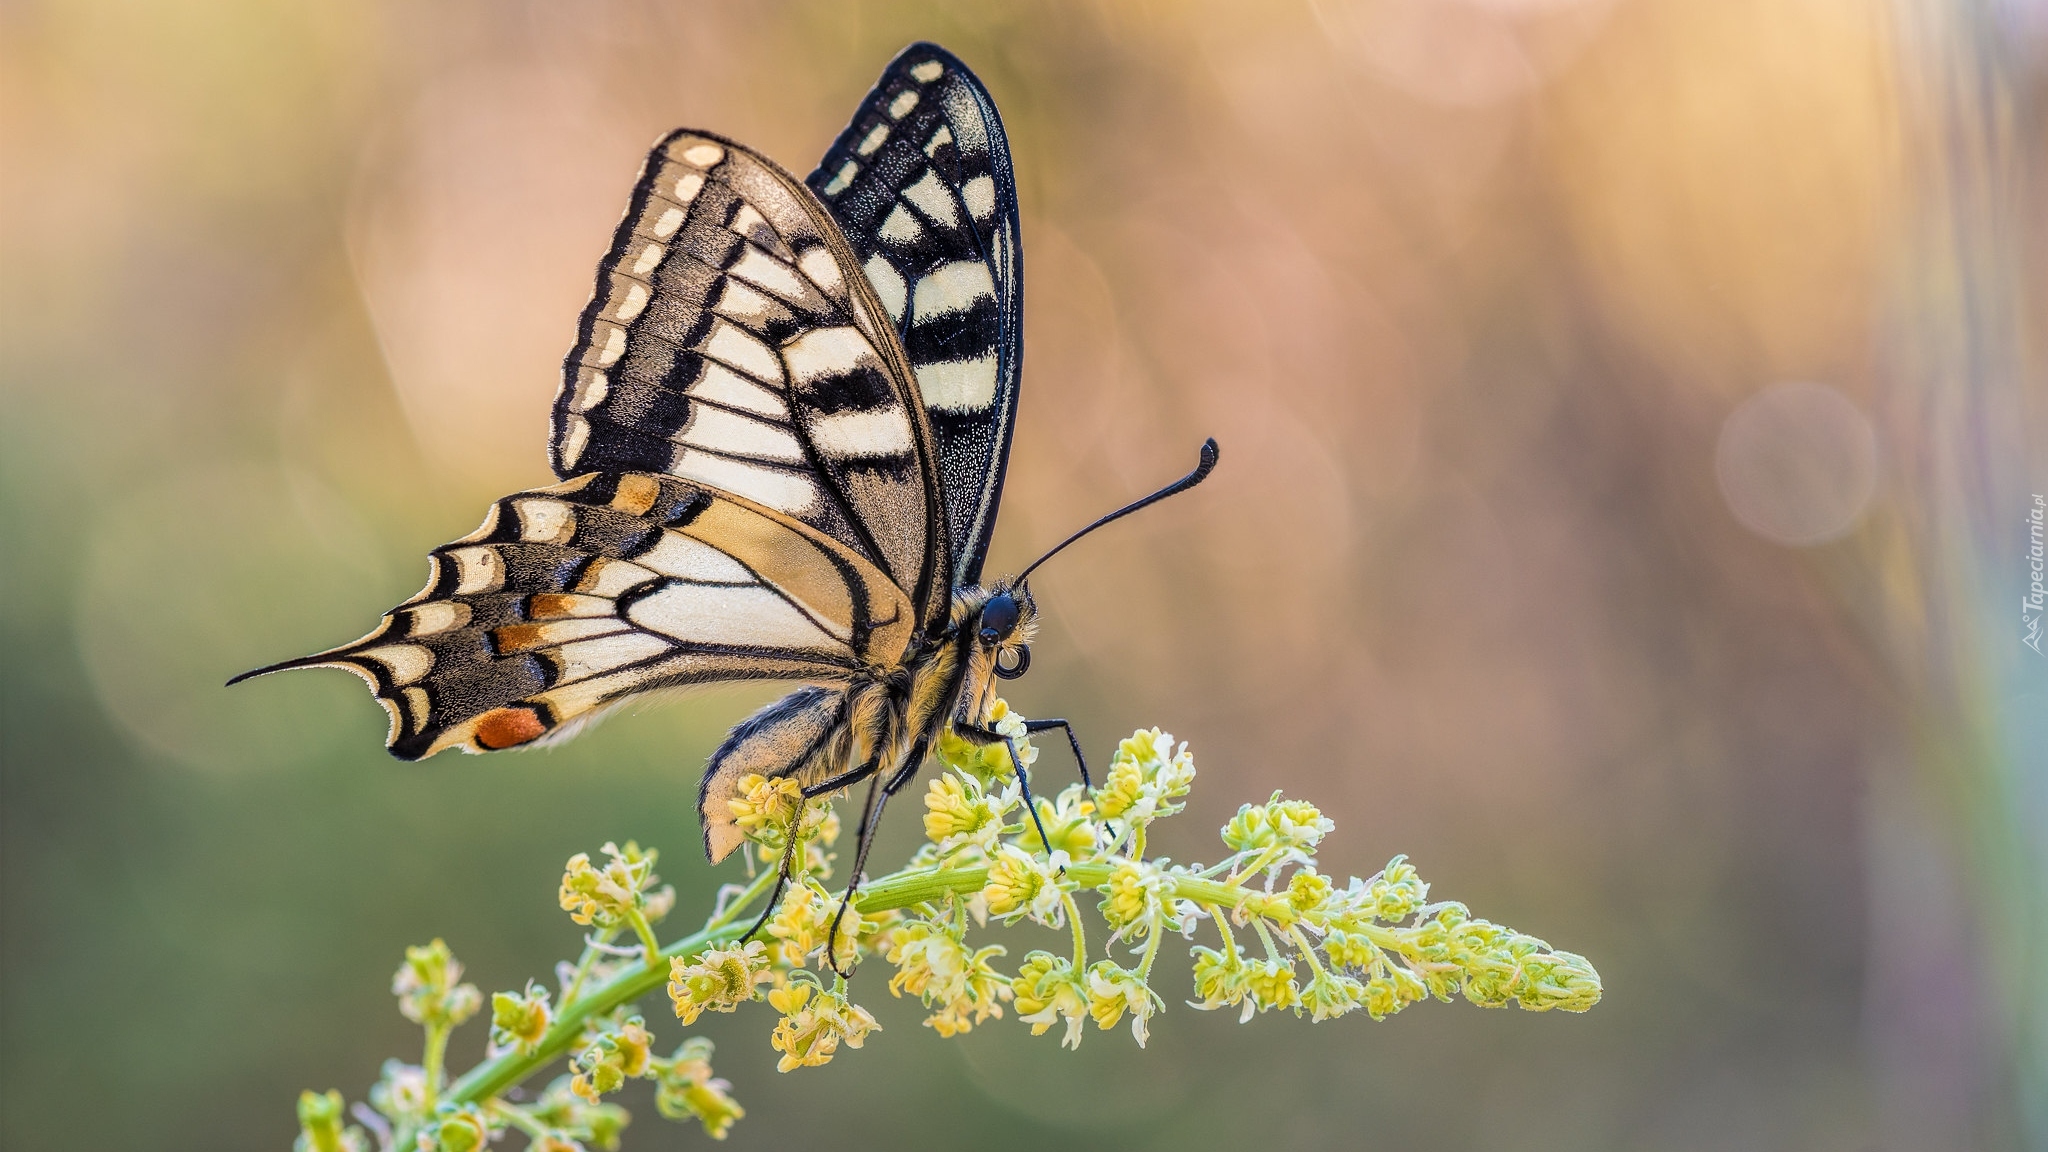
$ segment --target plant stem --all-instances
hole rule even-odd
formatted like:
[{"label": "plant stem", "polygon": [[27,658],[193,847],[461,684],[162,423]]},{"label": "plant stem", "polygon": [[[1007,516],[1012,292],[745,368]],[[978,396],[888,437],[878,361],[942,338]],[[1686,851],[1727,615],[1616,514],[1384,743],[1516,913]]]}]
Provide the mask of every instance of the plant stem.
[{"label": "plant stem", "polygon": [[1086,943],[1084,927],[1078,909],[1069,892],[1061,890],[1061,899],[1071,926],[1074,946],[1073,970],[1078,973],[1084,970],[1086,965]]},{"label": "plant stem", "polygon": [[589,973],[591,967],[602,952],[597,943],[607,943],[616,933],[615,929],[598,931],[594,938],[586,936],[586,945],[571,979],[561,996],[560,1003],[565,1006],[575,999]]},{"label": "plant stem", "polygon": [[445,1021],[425,1025],[425,1043],[422,1065],[425,1083],[423,1112],[427,1115],[432,1115],[435,1109],[439,1086],[441,1080],[446,1046],[452,1026]]},{"label": "plant stem", "polygon": [[645,966],[650,969],[656,968],[660,957],[660,945],[644,912],[634,908],[630,913],[628,922],[641,942],[643,950],[643,958]]}]

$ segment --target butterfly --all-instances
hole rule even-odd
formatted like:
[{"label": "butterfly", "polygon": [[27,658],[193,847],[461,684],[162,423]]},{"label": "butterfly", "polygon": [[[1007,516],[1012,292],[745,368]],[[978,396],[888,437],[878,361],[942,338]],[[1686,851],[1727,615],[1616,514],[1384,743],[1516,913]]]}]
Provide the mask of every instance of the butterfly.
[{"label": "butterfly", "polygon": [[[1004,477],[1020,386],[1022,282],[1017,200],[1006,136],[985,86],[950,52],[919,42],[894,59],[807,182],[727,137],[684,128],[661,138],[647,158],[581,319],[554,405],[549,459],[561,483],[501,498],[473,533],[431,552],[429,583],[357,642],[252,671],[229,682],[297,667],[342,667],[362,677],[389,715],[388,750],[411,761],[451,748],[480,753],[563,741],[607,709],[651,691],[722,681],[787,680],[804,685],[735,727],[708,763],[698,799],[707,856],[716,864],[745,841],[729,807],[745,777],[793,778],[809,798],[867,781],[849,901],[886,801],[914,777],[942,730],[978,745],[1005,743],[1035,820],[1016,743],[990,727],[995,680],[1027,671],[1037,608],[1025,582],[1032,568],[1095,528],[1202,481],[1218,459],[1210,439],[1194,473],[1076,532],[1016,577],[980,584]],[[1028,731],[1063,729],[1086,778],[1079,742],[1067,720],[1040,719]]]}]

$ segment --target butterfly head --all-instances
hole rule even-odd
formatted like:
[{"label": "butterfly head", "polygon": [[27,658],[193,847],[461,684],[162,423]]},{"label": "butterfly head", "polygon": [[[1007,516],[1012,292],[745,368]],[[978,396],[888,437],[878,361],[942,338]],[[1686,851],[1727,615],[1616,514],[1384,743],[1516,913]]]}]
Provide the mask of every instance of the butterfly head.
[{"label": "butterfly head", "polygon": [[993,653],[993,672],[1002,679],[1015,679],[1025,674],[1030,664],[1030,641],[1035,631],[1035,605],[1027,588],[1019,584],[997,584],[993,593],[980,607],[974,627],[978,643]]}]

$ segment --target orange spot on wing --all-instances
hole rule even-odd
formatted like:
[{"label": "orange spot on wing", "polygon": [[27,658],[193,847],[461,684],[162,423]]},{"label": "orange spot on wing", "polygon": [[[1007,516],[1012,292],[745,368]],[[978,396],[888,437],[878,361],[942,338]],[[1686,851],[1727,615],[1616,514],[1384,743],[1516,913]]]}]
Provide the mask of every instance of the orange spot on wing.
[{"label": "orange spot on wing", "polygon": [[538,620],[562,618],[572,616],[575,610],[576,600],[573,596],[557,593],[534,594],[530,599],[527,612],[529,618]]},{"label": "orange spot on wing", "polygon": [[493,630],[492,635],[499,654],[512,654],[538,646],[543,643],[543,627],[533,624],[511,624],[501,626]]},{"label": "orange spot on wing", "polygon": [[644,515],[654,504],[660,493],[659,483],[651,477],[638,474],[627,474],[618,481],[611,507],[616,510],[635,516]]},{"label": "orange spot on wing", "polygon": [[498,708],[479,717],[474,730],[476,743],[488,750],[500,750],[529,742],[543,735],[548,730],[533,709],[521,706]]}]

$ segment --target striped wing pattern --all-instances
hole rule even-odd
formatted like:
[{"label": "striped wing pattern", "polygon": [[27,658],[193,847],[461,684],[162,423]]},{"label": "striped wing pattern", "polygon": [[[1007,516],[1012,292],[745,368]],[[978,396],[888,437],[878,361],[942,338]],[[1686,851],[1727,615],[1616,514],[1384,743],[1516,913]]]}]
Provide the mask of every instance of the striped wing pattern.
[{"label": "striped wing pattern", "polygon": [[664,473],[725,491],[809,525],[875,563],[919,606],[928,623],[944,612],[950,589],[939,587],[950,570],[946,536],[932,530],[941,505],[929,429],[897,336],[835,222],[805,187],[765,158],[727,139],[684,129],[661,140],[649,155],[584,313],[555,406],[551,453],[554,470],[565,479],[600,469]]},{"label": "striped wing pattern", "polygon": [[976,584],[995,519],[1013,426],[1022,356],[1022,275],[1016,194],[1007,141],[993,102],[979,80],[958,59],[935,45],[920,42],[897,56],[807,182],[833,212],[903,342],[931,428],[943,490],[955,585]]},{"label": "striped wing pattern", "polygon": [[390,749],[402,759],[418,759],[450,747],[486,752],[568,735],[600,709],[630,694],[709,681],[764,678],[840,682],[863,664],[897,660],[915,629],[911,604],[894,582],[864,556],[802,521],[709,486],[645,472],[601,472],[498,500],[476,532],[430,553],[430,581],[420,593],[389,613],[377,629],[356,643],[250,674],[308,666],[341,666],[363,677],[391,716]]}]

